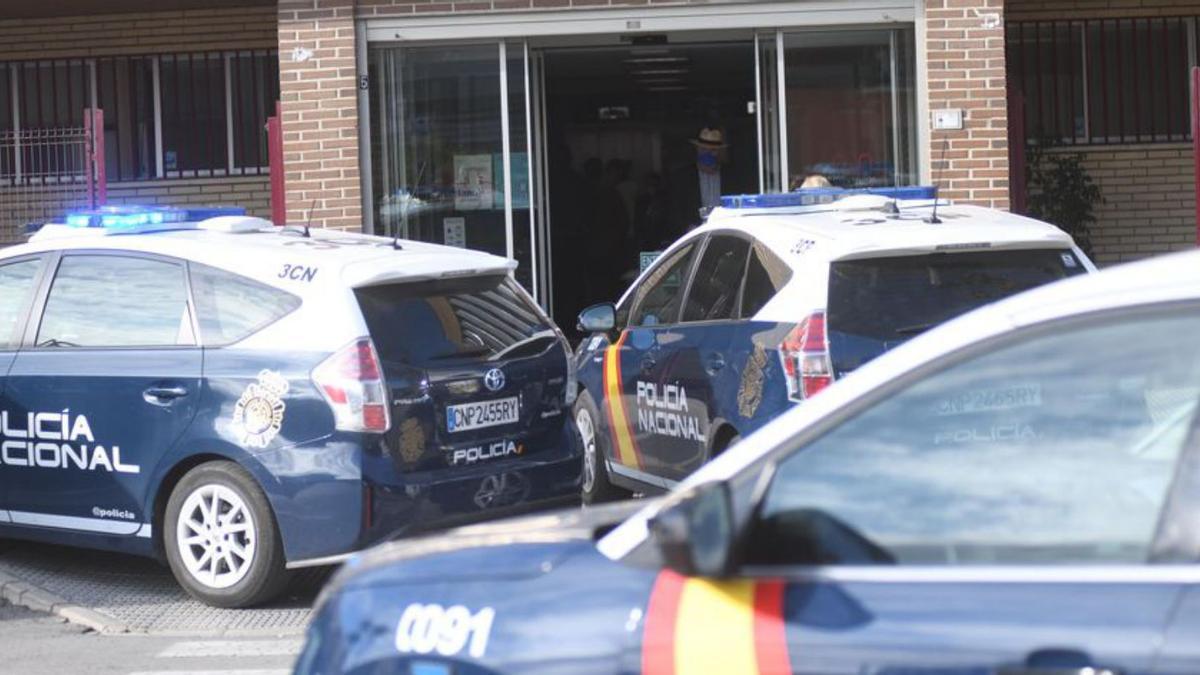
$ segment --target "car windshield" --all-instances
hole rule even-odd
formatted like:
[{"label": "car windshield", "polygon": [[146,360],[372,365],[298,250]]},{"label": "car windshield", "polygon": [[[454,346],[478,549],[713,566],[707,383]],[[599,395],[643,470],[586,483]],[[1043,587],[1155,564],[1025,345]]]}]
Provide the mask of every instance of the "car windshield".
[{"label": "car windshield", "polygon": [[886,351],[937,325],[983,305],[1047,283],[1085,272],[1085,268],[1070,250],[1031,249],[1024,250],[951,252],[928,255],[873,258],[835,262],[831,265],[829,280],[828,319],[830,349],[835,372],[843,374]]}]

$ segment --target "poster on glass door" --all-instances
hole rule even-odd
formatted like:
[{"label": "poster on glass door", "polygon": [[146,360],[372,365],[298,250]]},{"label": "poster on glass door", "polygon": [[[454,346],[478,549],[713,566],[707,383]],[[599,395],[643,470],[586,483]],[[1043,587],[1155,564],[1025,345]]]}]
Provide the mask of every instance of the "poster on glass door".
[{"label": "poster on glass door", "polygon": [[470,211],[491,208],[494,201],[493,174],[493,160],[491,154],[480,154],[476,155],[454,155],[455,191],[455,211]]}]

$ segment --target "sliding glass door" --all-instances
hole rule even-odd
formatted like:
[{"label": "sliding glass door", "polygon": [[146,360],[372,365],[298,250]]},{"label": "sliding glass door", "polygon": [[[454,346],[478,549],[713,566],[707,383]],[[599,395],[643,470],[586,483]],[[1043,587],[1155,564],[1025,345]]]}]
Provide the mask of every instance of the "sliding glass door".
[{"label": "sliding glass door", "polygon": [[795,189],[806,183],[850,188],[915,184],[917,180],[912,31],[906,28],[890,29],[850,30],[827,29],[798,32],[772,31],[758,34],[761,143],[764,188],[770,191]]},{"label": "sliding glass door", "polygon": [[532,117],[526,92],[530,90],[527,47],[523,42],[496,42],[481,44],[372,48],[370,64],[374,219],[376,233],[484,251],[518,260],[517,280],[538,296],[542,293],[535,285],[537,262],[534,255],[534,211],[531,196]]}]

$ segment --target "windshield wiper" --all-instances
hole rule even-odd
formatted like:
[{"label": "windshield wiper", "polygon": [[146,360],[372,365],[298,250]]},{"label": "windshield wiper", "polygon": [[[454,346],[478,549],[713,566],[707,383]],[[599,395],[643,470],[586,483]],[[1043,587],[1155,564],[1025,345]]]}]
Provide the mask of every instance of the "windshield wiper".
[{"label": "windshield wiper", "polygon": [[37,347],[80,347],[81,345],[67,341],[61,340],[54,338],[50,338],[34,345]]}]

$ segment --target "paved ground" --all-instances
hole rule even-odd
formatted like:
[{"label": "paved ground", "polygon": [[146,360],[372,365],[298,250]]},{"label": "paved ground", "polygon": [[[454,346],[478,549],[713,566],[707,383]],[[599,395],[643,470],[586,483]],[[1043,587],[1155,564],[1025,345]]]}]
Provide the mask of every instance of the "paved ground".
[{"label": "paved ground", "polygon": [[58,675],[65,673],[160,675],[283,675],[289,672],[301,645],[299,637],[214,638],[196,639],[138,634],[116,635],[99,634],[49,614],[13,606],[0,599],[0,642],[4,652],[0,662],[0,675]]},{"label": "paved ground", "polygon": [[[270,606],[245,610],[225,610],[208,607],[190,598],[176,585],[168,569],[153,561],[137,557],[45,545],[0,540],[0,575],[16,579],[48,592],[70,604],[94,611],[108,628],[138,633],[204,636],[300,636],[307,623],[311,604],[329,570],[307,570],[296,579],[288,593]],[[0,626],[0,643],[9,644],[7,632]]]}]

